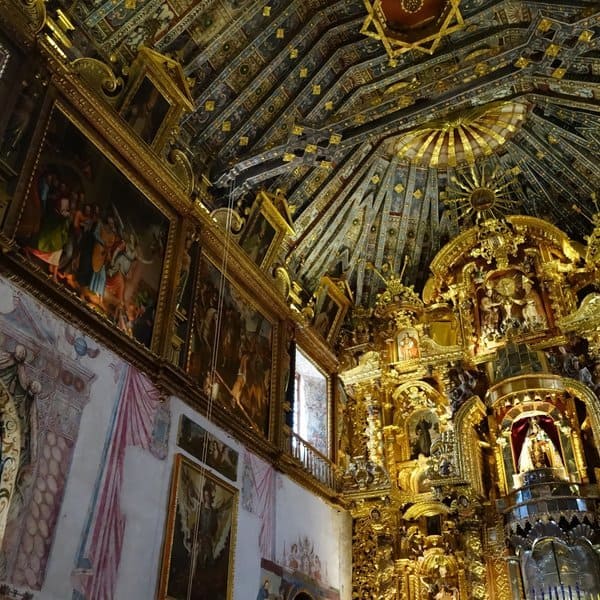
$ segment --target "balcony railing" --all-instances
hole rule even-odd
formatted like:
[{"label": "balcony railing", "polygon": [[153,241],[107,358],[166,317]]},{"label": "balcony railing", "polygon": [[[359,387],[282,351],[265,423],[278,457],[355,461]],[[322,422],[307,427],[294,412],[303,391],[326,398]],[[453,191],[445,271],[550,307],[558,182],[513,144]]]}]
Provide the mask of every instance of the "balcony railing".
[{"label": "balcony railing", "polygon": [[283,438],[283,446],[282,450],[300,464],[305,471],[319,482],[334,491],[338,491],[338,478],[336,465],[327,457],[291,430],[287,430]]}]

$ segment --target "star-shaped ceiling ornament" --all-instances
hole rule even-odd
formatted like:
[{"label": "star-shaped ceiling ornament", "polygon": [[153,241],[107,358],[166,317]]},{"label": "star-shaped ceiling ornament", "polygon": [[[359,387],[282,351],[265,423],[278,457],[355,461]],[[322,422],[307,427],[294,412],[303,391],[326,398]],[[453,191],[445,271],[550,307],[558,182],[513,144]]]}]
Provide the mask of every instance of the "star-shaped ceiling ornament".
[{"label": "star-shaped ceiling ornament", "polygon": [[364,0],[368,14],[362,26],[361,33],[381,41],[389,55],[392,59],[410,50],[418,50],[426,53],[433,54],[444,36],[458,30],[464,26],[464,21],[459,9],[460,0]]}]

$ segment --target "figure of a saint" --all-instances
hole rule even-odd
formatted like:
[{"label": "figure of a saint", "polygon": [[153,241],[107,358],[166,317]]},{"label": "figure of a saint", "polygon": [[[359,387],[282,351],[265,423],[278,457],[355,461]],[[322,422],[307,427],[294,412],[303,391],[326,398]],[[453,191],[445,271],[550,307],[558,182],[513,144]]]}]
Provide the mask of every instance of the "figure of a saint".
[{"label": "figure of a saint", "polygon": [[548,435],[540,426],[537,418],[531,418],[525,439],[518,460],[518,468],[520,473],[528,472],[536,469],[549,468],[561,468],[564,466],[559,452]]}]

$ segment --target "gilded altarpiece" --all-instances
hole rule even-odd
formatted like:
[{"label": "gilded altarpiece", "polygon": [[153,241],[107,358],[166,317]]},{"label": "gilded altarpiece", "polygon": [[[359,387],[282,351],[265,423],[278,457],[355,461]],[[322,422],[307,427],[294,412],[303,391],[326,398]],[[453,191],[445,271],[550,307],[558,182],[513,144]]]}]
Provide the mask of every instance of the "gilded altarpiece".
[{"label": "gilded altarpiece", "polygon": [[[583,551],[597,540],[595,506],[600,458],[593,449],[598,435],[598,350],[593,310],[596,294],[589,295],[580,303],[578,290],[588,290],[596,268],[589,254],[582,254],[559,229],[534,218],[514,216],[503,220],[482,221],[442,249],[431,264],[432,275],[421,298],[392,274],[371,312],[354,311],[353,324],[368,343],[347,347],[341,358],[348,367],[341,375],[347,395],[342,453],[344,489],[354,518],[354,593],[388,599],[490,599],[566,597],[598,593],[598,560]],[[560,569],[547,566],[551,546],[560,554]],[[554,544],[534,545],[537,538],[552,539]]]}]

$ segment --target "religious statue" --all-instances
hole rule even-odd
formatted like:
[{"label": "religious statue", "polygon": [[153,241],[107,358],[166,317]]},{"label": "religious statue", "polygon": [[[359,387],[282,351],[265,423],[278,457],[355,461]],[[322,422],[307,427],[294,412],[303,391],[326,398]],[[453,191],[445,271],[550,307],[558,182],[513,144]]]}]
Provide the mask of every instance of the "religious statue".
[{"label": "religious statue", "polygon": [[416,439],[415,439],[412,451],[412,458],[416,458],[421,454],[426,457],[430,456],[432,440],[431,437],[430,430],[433,426],[431,422],[425,418],[420,419],[415,428]]},{"label": "religious statue", "polygon": [[485,337],[490,339],[499,334],[500,326],[500,305],[501,305],[496,296],[492,287],[487,287],[485,293],[480,302],[482,327],[482,331]]},{"label": "religious statue", "polygon": [[533,287],[533,283],[529,278],[522,277],[522,286],[524,294],[522,301],[524,302],[522,312],[524,323],[528,330],[533,330],[546,327],[546,318],[543,304],[540,295]]},{"label": "religious statue", "polygon": [[563,463],[559,452],[548,435],[540,426],[537,418],[531,418],[526,435],[518,460],[518,468],[520,473],[528,472],[536,469],[547,468],[563,468]]}]

